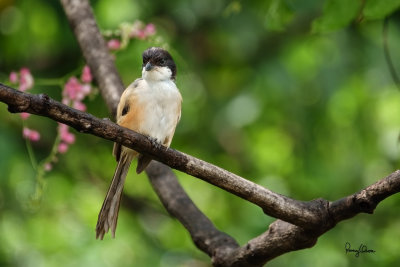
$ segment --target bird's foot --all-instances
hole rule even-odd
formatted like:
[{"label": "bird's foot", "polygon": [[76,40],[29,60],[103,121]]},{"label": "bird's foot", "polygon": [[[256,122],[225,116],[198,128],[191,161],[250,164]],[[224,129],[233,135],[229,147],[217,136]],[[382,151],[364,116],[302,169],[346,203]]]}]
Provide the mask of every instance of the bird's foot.
[{"label": "bird's foot", "polygon": [[152,145],[158,149],[160,149],[162,146],[160,142],[159,142],[157,138],[149,137],[148,137]]}]

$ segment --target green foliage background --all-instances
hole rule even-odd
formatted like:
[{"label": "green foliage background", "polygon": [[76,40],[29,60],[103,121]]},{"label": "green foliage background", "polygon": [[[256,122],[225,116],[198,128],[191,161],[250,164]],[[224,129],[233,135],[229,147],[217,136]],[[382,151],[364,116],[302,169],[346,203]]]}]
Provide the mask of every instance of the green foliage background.
[{"label": "green foliage background", "polygon": [[[399,0],[382,1],[310,0],[303,1],[285,0],[256,1],[190,0],[153,1],[143,0],[91,0],[100,29],[116,29],[122,22],[140,20],[157,25],[157,34],[169,48],[178,65],[178,85],[184,98],[182,116],[172,147],[225,168],[272,190],[300,200],[319,198],[334,200],[358,191],[399,168],[400,94],[393,82],[384,59],[382,32],[383,17],[389,16],[389,42],[395,67],[400,71],[400,33]],[[116,239],[95,240],[94,229],[100,207],[116,164],[111,154],[112,144],[102,139],[77,133],[77,141],[46,176],[46,186],[39,205],[32,205],[30,198],[36,187],[35,175],[21,134],[22,124],[19,116],[8,113],[5,105],[0,103],[0,266],[209,266],[209,258],[195,248],[183,226],[165,212],[144,175],[129,174],[125,188],[126,196],[120,215]],[[81,53],[58,1],[0,0],[0,80],[6,83],[9,71],[28,66],[37,80],[33,93],[46,93],[61,100],[61,86],[44,86],[43,79],[61,78],[60,83],[84,65]],[[399,265],[400,238],[399,194],[381,202],[373,216],[363,214],[342,223],[320,238],[314,248],[286,254],[270,262],[270,266],[393,266]],[[182,184],[198,206],[222,230],[235,237],[241,245],[265,231],[274,219],[264,215],[259,208],[208,184],[176,171]],[[155,42],[133,40],[126,49],[116,54],[116,64],[126,85],[141,75],[141,52]],[[41,141],[33,144],[36,157],[41,160],[48,154],[56,133],[56,123],[45,118],[31,117],[28,125],[41,131]],[[90,113],[100,117],[109,116],[101,96],[86,102]],[[357,247],[362,243],[375,250],[375,254],[346,255],[344,248],[346,241]]]}]

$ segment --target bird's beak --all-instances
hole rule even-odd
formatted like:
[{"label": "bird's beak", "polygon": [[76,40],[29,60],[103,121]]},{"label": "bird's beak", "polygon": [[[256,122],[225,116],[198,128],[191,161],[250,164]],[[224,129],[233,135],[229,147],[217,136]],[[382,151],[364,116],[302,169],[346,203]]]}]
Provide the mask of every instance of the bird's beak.
[{"label": "bird's beak", "polygon": [[145,66],[145,70],[148,71],[152,70],[154,66],[149,62],[147,62]]}]

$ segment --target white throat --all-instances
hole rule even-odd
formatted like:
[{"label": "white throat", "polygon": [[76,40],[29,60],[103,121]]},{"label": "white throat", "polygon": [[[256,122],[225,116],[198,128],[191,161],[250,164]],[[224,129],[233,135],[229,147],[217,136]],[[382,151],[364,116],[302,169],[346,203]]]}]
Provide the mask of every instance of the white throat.
[{"label": "white throat", "polygon": [[171,70],[167,67],[163,67],[155,66],[152,70],[148,71],[146,71],[144,67],[142,70],[142,78],[149,82],[163,81],[170,80],[171,80],[172,74]]}]

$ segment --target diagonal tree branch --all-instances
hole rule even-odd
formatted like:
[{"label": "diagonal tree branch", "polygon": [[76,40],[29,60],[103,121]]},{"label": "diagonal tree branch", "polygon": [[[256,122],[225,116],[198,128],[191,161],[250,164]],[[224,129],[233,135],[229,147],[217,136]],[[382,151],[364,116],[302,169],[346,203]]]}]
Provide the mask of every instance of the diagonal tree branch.
[{"label": "diagonal tree branch", "polygon": [[[155,148],[146,137],[117,125],[108,120],[101,120],[89,114],[80,112],[63,105],[44,95],[36,96],[19,92],[0,84],[0,100],[8,104],[11,112],[27,112],[48,117],[67,124],[82,132],[90,133],[109,140],[121,143],[168,165],[204,180],[254,203],[262,208],[265,213],[279,219],[270,225],[267,231],[240,248],[233,238],[215,228],[211,221],[196,207],[179,184],[175,176],[167,166],[153,161],[147,172],[155,190],[166,209],[186,227],[197,247],[208,254],[212,258],[213,266],[260,266],[272,259],[290,251],[311,247],[315,244],[319,236],[332,228],[339,222],[352,217],[361,212],[372,213],[379,202],[391,195],[400,191],[400,172],[398,171],[357,193],[333,202],[322,199],[307,202],[294,200],[266,189],[218,167],[193,157],[172,149]],[[61,0],[69,21],[83,52],[85,58],[93,73],[108,107],[112,112],[116,108],[123,86],[97,26],[88,0]]]},{"label": "diagonal tree branch", "polygon": [[[110,56],[104,40],[97,26],[89,1],[85,0],[61,0],[64,9],[68,20],[76,36],[87,63],[93,72],[103,97],[106,101],[107,106],[114,116],[120,96],[124,90],[123,85],[111,56]],[[227,246],[229,247],[237,242],[234,239],[219,231],[215,227],[201,211],[197,208],[183,189],[179,184],[171,169],[158,162],[153,162],[147,167],[146,171],[154,188],[160,199],[170,214],[175,215],[188,230],[192,237],[195,244],[203,251],[210,255],[216,254],[215,250]],[[192,225],[198,225],[199,218],[201,222],[202,232],[212,233],[212,236],[203,234],[199,234],[198,227],[189,227]],[[189,218],[187,215],[190,209]],[[182,202],[186,205],[178,204]]]},{"label": "diagonal tree branch", "polygon": [[[165,199],[161,199],[162,203],[169,212],[181,222],[191,235],[193,241],[199,248],[210,256],[214,254],[221,254],[226,250],[231,251],[239,247],[236,241],[226,234],[217,230],[218,229],[209,227],[212,223],[205,215],[201,213],[191,200],[186,195],[181,186],[175,178],[172,172],[167,173],[165,169],[170,169],[165,165],[154,162],[151,163],[152,167],[148,171],[149,178],[153,186],[158,195],[169,196]],[[174,201],[165,201],[168,199]]]},{"label": "diagonal tree branch", "polygon": [[[88,133],[119,143],[176,169],[206,181],[255,204],[259,206],[269,215],[309,229],[320,223],[320,219],[314,215],[324,212],[320,209],[325,206],[322,200],[306,202],[294,200],[285,196],[275,193],[263,187],[214,165],[186,154],[170,148],[160,147],[154,147],[149,139],[145,136],[126,128],[120,126],[108,120],[100,119],[88,114],[69,107],[48,97],[47,95],[34,95],[22,92],[0,84],[0,100],[6,103],[10,112],[25,112],[48,117],[68,125],[74,128],[79,132]],[[164,192],[160,190],[156,192]]]},{"label": "diagonal tree branch", "polygon": [[112,57],[109,52],[104,39],[101,34],[94,17],[89,1],[73,0],[61,0],[62,5],[82,51],[84,57],[93,74],[95,79],[99,86],[102,96],[105,101],[107,106],[112,113],[113,117],[116,115],[116,109],[121,95],[124,90],[123,84],[116,70]]},{"label": "diagonal tree branch", "polygon": [[328,202],[327,213],[320,218],[321,224],[312,229],[305,229],[280,220],[273,222],[265,233],[251,240],[244,246],[236,250],[226,262],[227,266],[259,266],[278,256],[288,252],[311,247],[315,245],[319,236],[330,230],[338,223],[344,220],[351,218],[360,213],[367,213],[372,214],[377,205],[386,198],[396,193],[400,192],[400,169],[369,186],[359,192],[333,202]]},{"label": "diagonal tree branch", "polygon": [[[163,196],[162,202],[171,214],[178,218],[189,231],[196,245],[212,257],[214,266],[259,266],[271,259],[287,252],[313,246],[319,236],[331,229],[342,220],[348,219],[360,213],[372,213],[380,201],[400,191],[400,171],[395,172],[359,192],[333,202],[322,199],[307,202],[297,201],[266,190],[256,194],[272,194],[263,198],[271,201],[265,204],[270,206],[267,211],[271,210],[277,214],[279,219],[270,225],[268,231],[250,241],[244,247],[238,247],[237,243],[229,236],[217,230],[212,224],[195,206],[187,196],[177,182],[174,176],[165,174],[166,165],[154,165],[148,172],[157,193]],[[92,134],[111,141],[115,141],[149,156],[170,166],[195,176],[235,194],[239,191],[252,191],[247,188],[236,188],[245,179],[213,165],[172,149],[154,147],[148,138],[140,134],[120,126],[108,120],[99,119],[91,115],[71,108],[51,99],[45,95],[33,95],[15,90],[0,83],[0,101],[6,103],[10,112],[26,112],[47,117],[69,125],[79,131]],[[303,222],[295,218],[301,211],[308,214],[314,224],[310,225],[295,225],[286,221],[287,217],[292,221]],[[251,188],[264,188],[248,181]],[[289,210],[281,215],[280,210]],[[174,180],[168,180],[168,176],[173,176]],[[170,181],[173,185],[168,189]]]}]

